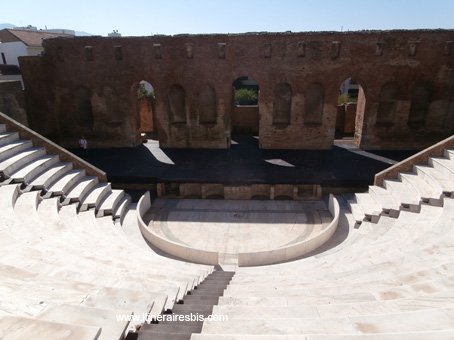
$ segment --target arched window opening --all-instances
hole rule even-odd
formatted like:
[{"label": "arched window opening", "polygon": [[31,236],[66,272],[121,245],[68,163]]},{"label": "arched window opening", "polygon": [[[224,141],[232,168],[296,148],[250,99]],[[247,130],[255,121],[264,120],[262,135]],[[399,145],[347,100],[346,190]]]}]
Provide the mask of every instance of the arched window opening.
[{"label": "arched window opening", "polygon": [[336,139],[351,139],[356,138],[359,144],[360,135],[356,135],[360,128],[360,125],[364,117],[366,102],[366,98],[365,93],[361,84],[353,78],[349,77],[342,82],[339,88],[339,93],[337,99],[337,112],[335,136]]},{"label": "arched window opening", "polygon": [[141,134],[145,136],[151,134],[155,131],[154,115],[155,105],[155,90],[151,83],[142,79],[138,84],[135,93],[137,104],[139,127],[138,127]]},{"label": "arched window opening", "polygon": [[274,88],[273,111],[273,124],[290,124],[291,114],[292,90],[290,85],[286,83],[279,83]]}]

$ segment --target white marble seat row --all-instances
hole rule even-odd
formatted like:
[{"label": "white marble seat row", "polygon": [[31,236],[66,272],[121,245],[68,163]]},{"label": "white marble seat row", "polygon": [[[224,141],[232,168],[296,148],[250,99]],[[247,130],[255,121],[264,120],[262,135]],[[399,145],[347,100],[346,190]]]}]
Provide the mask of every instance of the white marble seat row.
[{"label": "white marble seat row", "polygon": [[99,326],[84,326],[73,323],[68,324],[59,322],[40,320],[34,318],[30,318],[9,316],[2,316],[0,319],[0,334],[3,340],[34,339],[54,339],[77,340],[93,340],[100,339],[101,329]]},{"label": "white marble seat row", "polygon": [[404,332],[406,333],[398,332],[391,333],[369,334],[312,334],[308,335],[294,334],[268,335],[262,334],[258,335],[242,334],[230,334],[226,335],[222,334],[192,334],[191,340],[303,340],[353,340],[357,339],[376,340],[400,340],[404,339],[409,340],[425,340],[429,339],[434,340],[443,340],[452,339],[454,336],[454,330],[443,330],[439,331]]},{"label": "white marble seat row", "polygon": [[334,303],[325,304],[321,303],[311,304],[303,304],[297,303],[292,300],[288,300],[286,305],[278,304],[285,301],[275,299],[276,305],[250,305],[220,304],[213,307],[213,314],[218,315],[227,315],[229,319],[254,318],[260,319],[265,318],[269,319],[294,318],[318,318],[347,316],[370,315],[390,313],[396,313],[406,311],[449,307],[453,305],[454,301],[454,292],[452,289],[447,291],[406,298],[402,298],[389,300],[357,302],[351,303]]},{"label": "white marble seat row", "polygon": [[251,319],[247,318],[239,319],[231,319],[222,322],[216,321],[205,321],[203,326],[202,333],[209,334],[226,333],[239,334],[262,334],[266,335],[273,334],[300,334],[304,335],[317,334],[342,334],[347,335],[401,332],[403,337],[405,337],[404,332],[411,332],[434,331],[444,330],[446,326],[451,324],[454,316],[454,308],[437,308],[428,310],[393,313],[374,315],[370,316],[366,315],[346,317],[320,318],[282,318],[278,320],[268,319]]}]

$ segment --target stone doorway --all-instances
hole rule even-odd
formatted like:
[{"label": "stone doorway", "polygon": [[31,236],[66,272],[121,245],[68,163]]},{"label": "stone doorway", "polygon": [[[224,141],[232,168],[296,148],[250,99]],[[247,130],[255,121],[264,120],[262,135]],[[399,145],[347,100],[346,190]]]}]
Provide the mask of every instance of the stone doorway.
[{"label": "stone doorway", "polygon": [[232,99],[233,97],[231,120],[231,135],[258,136],[259,132],[259,87],[257,82],[251,77],[247,76],[243,76],[236,79],[232,84]]},{"label": "stone doorway", "polygon": [[154,88],[151,83],[145,80],[142,80],[133,87],[133,95],[137,105],[138,129],[141,135],[145,139],[154,136],[156,132],[155,115],[155,92]]},{"label": "stone doorway", "polygon": [[359,145],[361,125],[364,115],[366,100],[365,94],[363,88],[360,83],[353,78],[349,77],[342,82],[339,89],[339,94],[337,100],[337,111],[335,135],[335,140],[353,141],[351,142]]}]

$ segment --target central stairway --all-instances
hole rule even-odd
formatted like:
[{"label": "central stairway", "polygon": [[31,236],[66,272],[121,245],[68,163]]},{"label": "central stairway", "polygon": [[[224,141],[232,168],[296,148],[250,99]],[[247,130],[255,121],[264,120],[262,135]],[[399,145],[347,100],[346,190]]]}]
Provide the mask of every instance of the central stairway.
[{"label": "central stairway", "polygon": [[[191,339],[191,333],[201,333],[203,323],[203,319],[212,315],[213,307],[218,304],[219,300],[234,275],[234,272],[214,271],[199,285],[193,291],[188,293],[183,299],[183,303],[175,304],[171,316],[175,316],[175,320],[180,319],[177,321],[163,321],[158,323],[144,324],[137,335],[139,340],[157,339],[166,340],[164,339],[184,340]],[[127,338],[132,340],[132,337]],[[178,321],[182,319],[185,321]]]}]

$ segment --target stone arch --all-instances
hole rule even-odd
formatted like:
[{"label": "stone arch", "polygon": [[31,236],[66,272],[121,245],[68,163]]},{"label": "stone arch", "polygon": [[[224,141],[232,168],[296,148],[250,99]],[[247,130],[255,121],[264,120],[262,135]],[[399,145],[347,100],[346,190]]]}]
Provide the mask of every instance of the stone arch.
[{"label": "stone arch", "polygon": [[171,123],[186,123],[186,96],[184,88],[181,85],[175,84],[170,87],[168,99],[169,107],[169,114]]},{"label": "stone arch", "polygon": [[291,114],[292,90],[291,86],[287,83],[280,83],[275,85],[273,93],[273,124],[290,124]]},{"label": "stone arch", "polygon": [[93,111],[91,101],[91,96],[90,91],[86,88],[81,86],[76,88],[74,96],[75,100],[75,114],[76,122],[82,127],[87,127],[92,128],[94,124]]},{"label": "stone arch", "polygon": [[321,124],[323,116],[324,96],[324,90],[323,86],[319,83],[311,83],[307,88],[305,94],[305,104],[304,119],[304,123],[315,124]]},{"label": "stone arch", "polygon": [[155,131],[155,110],[156,94],[154,86],[149,82],[145,80],[142,80],[132,86],[132,94],[134,98],[134,104],[136,112],[136,116],[137,130],[144,135],[152,133]]},{"label": "stone arch", "polygon": [[215,90],[211,85],[205,84],[200,89],[198,95],[199,123],[204,124],[211,124],[216,123],[217,116],[216,99],[216,94]]},{"label": "stone arch", "polygon": [[427,82],[421,82],[414,85],[411,96],[411,102],[408,120],[407,124],[413,128],[418,128],[424,126],[425,124],[426,117],[428,113],[431,99],[432,89],[431,84]]},{"label": "stone arch", "polygon": [[390,125],[393,123],[396,112],[398,99],[400,90],[399,86],[397,82],[392,81],[388,82],[381,87],[377,112],[376,125]]},{"label": "stone arch", "polygon": [[335,139],[353,139],[356,146],[361,145],[362,133],[366,108],[366,94],[363,80],[349,76],[340,83],[337,99],[337,112],[335,134]]}]

